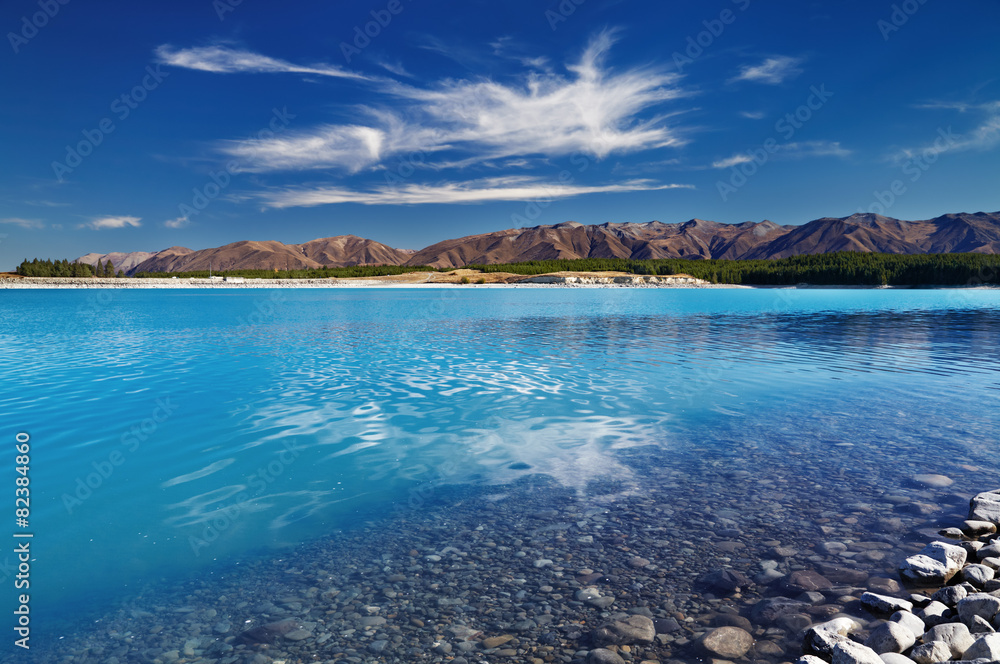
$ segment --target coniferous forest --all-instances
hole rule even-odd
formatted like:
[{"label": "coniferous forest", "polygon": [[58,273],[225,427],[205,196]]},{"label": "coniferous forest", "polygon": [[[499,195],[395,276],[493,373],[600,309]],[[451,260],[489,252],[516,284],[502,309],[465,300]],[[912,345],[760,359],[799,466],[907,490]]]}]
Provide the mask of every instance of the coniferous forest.
[{"label": "coniferous forest", "polygon": [[[487,273],[510,273],[522,275],[534,275],[563,271],[592,272],[614,271],[642,275],[687,274],[713,283],[755,285],[793,285],[797,284],[883,286],[971,286],[983,284],[1000,284],[1000,255],[970,253],[905,255],[852,252],[795,256],[774,260],[710,260],[664,259],[640,260],[605,258],[530,261],[520,263],[464,266]],[[388,276],[411,272],[450,271],[426,266],[382,265],[290,270],[263,270],[259,269],[215,271],[216,276],[239,276],[247,278],[312,279]],[[16,272],[22,276],[45,277],[123,277],[110,262],[93,266],[61,260],[35,260],[22,262]],[[136,273],[135,278],[206,278],[209,271],[178,273]]]}]

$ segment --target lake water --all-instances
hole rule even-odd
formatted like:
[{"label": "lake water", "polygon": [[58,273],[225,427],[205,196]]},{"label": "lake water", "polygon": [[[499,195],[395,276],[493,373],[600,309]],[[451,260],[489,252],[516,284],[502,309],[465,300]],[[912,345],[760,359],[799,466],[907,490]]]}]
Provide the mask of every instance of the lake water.
[{"label": "lake water", "polygon": [[[782,573],[837,563],[889,578],[901,552],[948,518],[960,517],[967,494],[999,487],[1000,290],[971,290],[465,289],[7,291],[0,294],[0,409],[5,437],[9,532],[32,532],[31,640],[35,661],[149,661],[189,645],[188,661],[243,662],[254,649],[231,638],[245,628],[292,616],[309,635],[268,651],[351,661],[441,661],[441,642],[461,656],[455,624],[491,635],[515,633],[514,648],[569,662],[588,646],[570,624],[640,607],[672,632],[650,655],[685,659],[702,626],[725,612],[746,613],[750,598],[776,591],[762,582],[739,598],[722,598],[696,586],[701,573],[727,567],[758,575],[767,559]],[[30,527],[14,526],[15,435],[30,434]],[[0,558],[3,647],[13,652],[15,542],[8,533]],[[609,609],[573,599],[590,570],[605,576],[589,582],[616,601]],[[761,626],[757,638],[786,649],[794,639],[792,626]],[[916,474],[945,474],[953,486],[926,486],[912,480]],[[390,616],[385,626],[358,626],[359,615]],[[845,555],[816,547],[830,539],[848,543]]]}]

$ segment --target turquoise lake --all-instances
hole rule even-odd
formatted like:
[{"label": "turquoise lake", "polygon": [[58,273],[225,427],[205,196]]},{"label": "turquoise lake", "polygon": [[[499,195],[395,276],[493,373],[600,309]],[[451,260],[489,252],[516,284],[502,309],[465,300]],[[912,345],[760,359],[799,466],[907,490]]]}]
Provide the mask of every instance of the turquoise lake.
[{"label": "turquoise lake", "polygon": [[[519,525],[519,503],[537,519],[552,505],[554,539],[525,552],[527,585],[551,563],[578,572],[560,547],[608,532],[617,505],[654,496],[645,509],[671,521],[643,524],[669,556],[638,544],[616,545],[667,570],[658,578],[685,602],[696,570],[675,575],[679,559],[708,561],[699,541],[739,541],[724,563],[751,571],[767,541],[808,543],[801,524],[823,518],[852,529],[857,540],[916,541],[938,515],[899,511],[880,497],[900,495],[958,513],[963,495],[1000,487],[1000,290],[468,288],[453,289],[25,290],[0,293],[0,408],[7,451],[0,486],[7,499],[7,533],[0,557],[6,635],[14,623],[14,532],[33,532],[30,593],[36,661],[58,661],[77,639],[107,640],[124,664],[131,641],[109,636],[99,622],[124,606],[171,606],[177,592],[192,613],[244,584],[239,569],[282,562],[298,570],[318,543],[356,548],[376,539],[386,552],[443,548],[412,529],[441,528],[441,543],[492,519]],[[201,633],[223,642],[253,620],[257,600],[277,601],[261,586],[237,609],[214,608]],[[14,526],[15,435],[30,435],[30,527]],[[631,593],[656,608],[650,580],[625,580],[627,564],[614,583],[623,604]],[[943,474],[955,483],[939,490],[912,484],[916,474]],[[769,524],[755,510],[753,494],[784,505]],[[385,661],[417,661],[403,641],[378,655]],[[487,598],[495,591],[469,571],[470,592]],[[496,538],[501,549],[531,545],[530,538]],[[821,494],[823,506],[807,513],[795,506]],[[372,564],[367,552],[356,561],[342,550],[343,566]],[[894,533],[877,526],[890,516],[904,519]],[[155,620],[156,609],[132,609],[135,620]],[[578,525],[591,518],[610,519],[594,531]],[[852,524],[841,507],[862,501]],[[468,609],[463,624],[488,620]],[[397,564],[383,556],[372,574]],[[87,661],[109,661],[110,650]],[[365,640],[358,652],[376,652]]]}]

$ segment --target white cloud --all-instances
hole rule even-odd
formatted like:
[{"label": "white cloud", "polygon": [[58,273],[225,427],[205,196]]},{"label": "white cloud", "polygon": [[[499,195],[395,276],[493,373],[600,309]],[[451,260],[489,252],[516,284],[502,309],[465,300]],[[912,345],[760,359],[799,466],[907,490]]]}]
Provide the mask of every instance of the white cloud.
[{"label": "white cloud", "polygon": [[604,61],[615,40],[612,33],[606,31],[593,39],[579,60],[566,66],[569,77],[532,69],[519,84],[506,84],[487,79],[450,80],[425,89],[393,81],[381,81],[378,89],[388,97],[381,106],[361,109],[366,121],[348,125],[327,124],[269,140],[223,142],[221,151],[249,162],[248,171],[335,169],[356,172],[413,152],[426,154],[448,151],[449,159],[436,167],[455,167],[481,163],[487,160],[540,155],[546,157],[583,153],[601,158],[613,153],[628,153],[683,144],[683,140],[667,124],[664,114],[642,117],[657,106],[685,95],[677,86],[678,76],[656,68],[634,68],[618,72],[609,70]]},{"label": "white cloud", "polygon": [[806,141],[804,142],[795,142],[786,144],[779,146],[779,151],[790,158],[798,158],[827,156],[846,157],[851,155],[852,151],[842,147],[839,141]]},{"label": "white cloud", "polygon": [[108,216],[95,219],[87,223],[79,225],[79,228],[89,228],[93,230],[116,229],[130,227],[137,227],[141,226],[140,221],[141,218],[129,216]]},{"label": "white cloud", "polygon": [[711,166],[712,168],[721,169],[725,169],[744,163],[753,161],[753,158],[744,154],[738,154],[731,157],[713,162]]},{"label": "white cloud", "polygon": [[168,228],[175,229],[186,227],[191,222],[186,216],[181,216],[174,219],[168,220],[164,222],[164,226]]},{"label": "white cloud", "polygon": [[963,134],[955,134],[950,127],[938,129],[933,139],[923,146],[901,149],[892,156],[893,160],[901,162],[920,157],[925,158],[951,152],[959,152],[971,150],[990,150],[1000,145],[1000,102],[988,102],[979,104],[939,103],[922,105],[921,108],[956,110],[961,113],[976,112],[985,117],[975,128]]},{"label": "white cloud", "polygon": [[[842,147],[839,141],[805,141],[774,145],[774,150],[768,154],[769,158],[802,159],[800,158],[834,156],[843,158],[851,155],[852,151]],[[727,158],[718,160],[711,164],[711,168],[720,169],[726,169],[759,159],[754,155],[764,149],[758,148],[744,153],[738,153]]]},{"label": "white cloud", "polygon": [[44,227],[44,223],[39,220],[13,217],[7,218],[0,218],[0,224],[15,225],[25,229],[40,229]]},{"label": "white cloud", "polygon": [[796,77],[804,71],[799,67],[803,59],[787,56],[778,56],[765,59],[763,63],[755,66],[747,65],[742,66],[739,74],[730,80],[730,82],[741,81],[747,81],[773,85],[778,85],[788,79]]},{"label": "white cloud", "polygon": [[250,51],[235,49],[222,45],[176,49],[169,45],[160,45],[155,52],[160,63],[172,66],[216,73],[288,73],[309,74],[340,78],[363,79],[367,77],[327,64],[321,64],[310,66],[297,65],[286,61],[254,53]]},{"label": "white cloud", "polygon": [[739,114],[745,118],[755,120],[759,120],[765,118],[765,113],[760,111],[743,111]]},{"label": "white cloud", "polygon": [[694,188],[690,185],[658,184],[650,180],[632,180],[609,185],[588,186],[572,184],[551,183],[538,178],[518,176],[484,179],[466,182],[447,182],[430,185],[411,183],[396,187],[385,186],[366,191],[356,191],[340,187],[293,188],[264,192],[258,195],[269,208],[307,207],[339,203],[354,203],[367,205],[457,203],[480,203],[494,201],[517,201],[552,200],[594,193],[613,193],[662,190],[680,188]]}]

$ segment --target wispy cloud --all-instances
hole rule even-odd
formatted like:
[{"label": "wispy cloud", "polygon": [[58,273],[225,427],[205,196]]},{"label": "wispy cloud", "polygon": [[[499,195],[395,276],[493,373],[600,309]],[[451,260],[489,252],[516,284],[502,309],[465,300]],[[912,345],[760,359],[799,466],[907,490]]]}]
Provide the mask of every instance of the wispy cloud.
[{"label": "wispy cloud", "polygon": [[477,164],[493,159],[535,156],[548,157],[582,153],[601,158],[613,153],[628,153],[683,144],[684,140],[667,123],[665,114],[647,116],[653,108],[685,95],[677,85],[678,76],[653,67],[613,71],[606,66],[606,57],[615,40],[613,32],[604,32],[593,39],[578,61],[566,65],[568,77],[532,69],[519,84],[506,84],[486,79],[451,80],[426,88],[389,81],[381,82],[379,88],[387,98],[381,106],[361,109],[366,122],[347,125],[327,124],[269,140],[231,141],[220,144],[221,151],[250,163],[248,170],[261,171],[324,169],[336,168],[353,173],[407,153],[450,153],[439,167]]},{"label": "wispy cloud", "polygon": [[190,221],[188,218],[189,217],[181,216],[164,222],[164,226],[171,229],[178,229],[183,228],[189,225]]},{"label": "wispy cloud", "polygon": [[58,202],[47,200],[27,200],[22,202],[27,205],[42,207],[68,207],[71,205],[68,203]]},{"label": "wispy cloud", "polygon": [[760,111],[743,111],[739,114],[745,118],[755,120],[759,120],[765,118],[765,113]]},{"label": "wispy cloud", "polygon": [[979,113],[983,118],[979,124],[964,134],[954,134],[951,127],[939,129],[933,141],[921,146],[900,149],[891,156],[893,160],[899,162],[905,161],[918,157],[929,157],[951,152],[959,152],[971,150],[990,150],[1000,145],[1000,100],[982,103],[938,102],[920,105],[918,108],[954,110],[960,113]]},{"label": "wispy cloud", "polygon": [[633,180],[607,185],[592,186],[549,182],[538,178],[516,176],[514,177],[492,178],[463,182],[447,182],[430,185],[413,183],[397,187],[384,186],[365,191],[357,191],[341,187],[292,188],[263,192],[257,196],[270,208],[311,207],[321,205],[343,203],[354,203],[368,205],[405,205],[453,203],[481,203],[495,201],[521,201],[562,199],[586,194],[652,191],[681,188],[694,188],[690,185],[674,184],[659,184],[649,180]]},{"label": "wispy cloud", "polygon": [[803,61],[802,59],[789,56],[779,56],[771,58],[767,58],[760,65],[746,65],[741,68],[739,74],[730,80],[730,82],[747,81],[771,85],[777,85],[802,73],[800,66]]},{"label": "wispy cloud", "polygon": [[170,45],[161,45],[155,51],[159,62],[166,65],[215,73],[288,73],[307,74],[350,79],[367,79],[363,75],[328,64],[320,64],[305,66],[243,50],[220,45],[186,48],[175,48]]},{"label": "wispy cloud", "polygon": [[712,162],[711,167],[717,169],[725,169],[744,163],[752,162],[753,158],[744,154],[738,154],[731,157]]},{"label": "wispy cloud", "polygon": [[806,141],[784,144],[779,147],[779,152],[790,158],[821,157],[829,156],[840,157],[847,157],[851,155],[852,151],[843,147],[839,141]]},{"label": "wispy cloud", "polygon": [[137,227],[141,226],[140,221],[141,218],[129,216],[108,216],[95,219],[87,223],[79,225],[79,228],[88,228],[94,230],[117,229],[129,227]]},{"label": "wispy cloud", "polygon": [[15,225],[25,229],[39,229],[44,228],[44,224],[42,221],[34,219],[29,219],[14,217],[10,217],[6,218],[0,218],[0,224]]},{"label": "wispy cloud", "polygon": [[[810,157],[847,157],[851,155],[852,151],[843,147],[840,142],[832,141],[806,141],[776,145],[770,157],[793,159],[800,159]],[[754,152],[738,153],[726,158],[715,161],[711,164],[711,168],[720,169],[725,169],[754,161],[759,158],[755,152],[759,153],[759,150]]]}]

